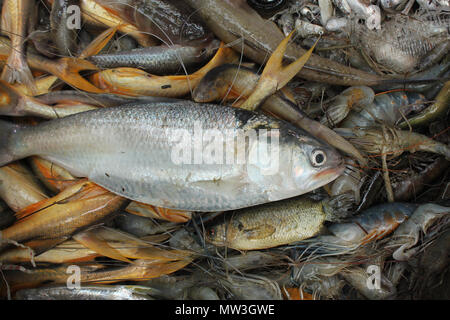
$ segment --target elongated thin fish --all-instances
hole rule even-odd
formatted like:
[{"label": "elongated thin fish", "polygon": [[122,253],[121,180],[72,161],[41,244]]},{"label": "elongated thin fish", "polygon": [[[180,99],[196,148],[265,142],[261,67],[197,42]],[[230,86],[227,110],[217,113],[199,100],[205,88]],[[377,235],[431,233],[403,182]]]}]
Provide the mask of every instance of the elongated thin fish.
[{"label": "elongated thin fish", "polygon": [[128,201],[90,182],[83,181],[66,189],[50,199],[44,199],[21,210],[15,215],[21,218],[13,225],[0,231],[0,239],[7,239],[21,242],[36,239],[64,239],[83,229],[101,221],[119,209]]},{"label": "elongated thin fish", "polygon": [[305,197],[301,197],[262,205],[244,209],[233,212],[230,218],[208,229],[206,237],[208,241],[218,246],[225,246],[239,250],[246,250],[265,249],[306,239],[317,235],[323,227],[325,221],[339,220],[340,216],[346,213],[347,205],[341,206],[340,201],[346,197],[340,196],[332,200],[328,199],[321,201],[314,201]]},{"label": "elongated thin fish", "polygon": [[[132,36],[140,45],[145,47],[155,45],[155,43],[151,36],[138,30],[135,25],[126,22],[118,12],[108,10],[101,5],[98,0],[80,0],[81,9],[83,22],[87,24],[99,27],[105,26],[112,27],[118,26],[118,30],[124,34]],[[113,2],[117,4],[117,1]]]},{"label": "elongated thin fish", "polygon": [[46,122],[33,127],[21,127],[0,121],[0,165],[32,155],[38,155],[65,168],[75,175],[87,177],[92,181],[115,193],[136,201],[172,209],[202,211],[231,210],[283,199],[306,193],[332,181],[340,175],[344,169],[342,158],[334,149],[312,137],[307,133],[285,122],[249,111],[228,107],[182,101],[177,103],[160,103],[131,105],[94,110]]},{"label": "elongated thin fish", "polygon": [[3,3],[1,21],[1,26],[2,32],[6,33],[11,40],[11,50],[5,67],[2,72],[1,79],[11,83],[16,82],[24,83],[35,89],[34,79],[25,58],[25,49],[24,42],[27,35],[27,27],[31,11],[34,5],[34,1],[30,0],[5,0]]},{"label": "elongated thin fish", "polygon": [[210,41],[205,43],[196,45],[155,46],[108,54],[102,54],[93,56],[88,59],[100,68],[107,68],[124,67],[139,68],[147,71],[151,73],[160,75],[164,74],[168,75],[178,72],[184,72],[183,64],[188,68],[208,61],[221,43],[218,41]]},{"label": "elongated thin fish", "polygon": [[4,200],[13,211],[18,211],[30,205],[47,198],[47,196],[44,189],[35,178],[32,173],[26,167],[19,163],[12,163],[6,166],[0,167],[0,198]]},{"label": "elongated thin fish", "polygon": [[154,300],[146,294],[150,294],[154,290],[150,288],[139,286],[126,285],[122,286],[104,286],[98,285],[96,286],[84,286],[78,289],[70,289],[65,286],[48,287],[32,289],[26,289],[20,290],[15,294],[15,299],[20,300]]},{"label": "elongated thin fish", "polygon": [[[188,258],[182,261],[168,262],[162,261],[136,260],[131,264],[124,267],[103,268],[99,269],[99,264],[79,265],[81,269],[81,277],[80,281],[82,284],[95,283],[111,283],[125,281],[143,281],[175,272],[183,268],[191,262],[193,258]],[[4,272],[6,280],[12,293],[20,289],[31,288],[44,284],[58,284],[63,285],[67,283],[67,271],[68,265],[59,265],[54,267],[38,268],[33,269],[26,273],[19,270],[13,270]],[[0,292],[4,294],[5,286],[1,286]]]},{"label": "elongated thin fish", "polygon": [[[206,24],[216,36],[226,43],[233,43],[236,51],[241,52],[244,45],[243,52],[245,56],[259,63],[265,63],[268,56],[272,53],[283,38],[283,34],[272,21],[264,19],[243,0],[235,0],[231,1],[223,0],[186,0],[185,2],[197,10],[200,17],[202,17]],[[377,84],[384,78],[341,65],[335,62],[313,54],[298,75],[306,79],[339,85],[372,85]],[[304,49],[293,44],[288,47],[285,57],[292,61],[296,59],[305,53]]]}]

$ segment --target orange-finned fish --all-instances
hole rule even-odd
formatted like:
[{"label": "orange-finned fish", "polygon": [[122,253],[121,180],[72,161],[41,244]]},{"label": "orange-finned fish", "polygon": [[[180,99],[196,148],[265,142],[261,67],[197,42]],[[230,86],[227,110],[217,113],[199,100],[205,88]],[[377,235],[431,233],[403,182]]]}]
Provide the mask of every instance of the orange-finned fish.
[{"label": "orange-finned fish", "polygon": [[31,88],[35,88],[34,80],[25,57],[25,40],[27,36],[27,31],[29,19],[30,16],[35,4],[34,0],[5,0],[3,3],[1,21],[1,29],[11,40],[11,50],[7,61],[2,73],[1,78],[6,81],[11,83],[18,82],[25,84]]},{"label": "orange-finned fish", "polygon": [[[133,264],[129,264],[123,267],[103,268],[100,264],[88,265],[79,265],[81,278],[80,281],[83,284],[102,284],[113,283],[123,281],[144,281],[164,275],[173,273],[183,268],[192,262],[192,257],[177,261],[141,260],[135,260]],[[20,289],[40,286],[44,283],[51,284],[66,284],[71,274],[68,271],[70,266],[62,264],[52,268],[42,268],[32,269],[25,272],[17,270],[4,272],[7,283],[8,282],[11,292],[14,292]],[[3,285],[2,289],[5,289]]]},{"label": "orange-finned fish", "polygon": [[140,96],[142,95],[168,97],[180,97],[184,96],[194,89],[206,73],[212,69],[224,63],[229,63],[234,61],[238,58],[232,49],[221,46],[210,62],[197,71],[189,75],[159,76],[155,76],[136,68],[118,68],[105,70],[94,74],[91,78],[92,82],[99,88],[108,92],[133,96]]},{"label": "orange-finned fish", "polygon": [[185,211],[168,209],[154,206],[143,203],[132,201],[129,206],[125,210],[130,213],[144,217],[161,219],[173,222],[177,222],[181,223],[186,222],[191,219],[192,213],[193,212]]},{"label": "orange-finned fish", "polygon": [[138,30],[135,25],[128,23],[123,19],[115,12],[111,10],[108,10],[95,0],[80,0],[80,6],[83,20],[88,24],[96,26],[105,27],[117,27],[120,32],[131,35],[141,46],[146,47],[150,46],[155,45],[155,41],[150,35],[145,33]]},{"label": "orange-finned fish", "polygon": [[35,116],[48,119],[60,118],[75,113],[96,109],[96,107],[83,104],[66,104],[62,106],[50,106],[40,102],[36,99],[25,94],[16,88],[6,82],[0,80],[0,115],[15,116]]},{"label": "orange-finned fish", "polygon": [[128,201],[88,181],[82,181],[77,184],[70,187],[53,197],[31,205],[15,214],[19,220],[16,223],[0,232],[0,239],[7,239],[22,242],[37,239],[45,240],[64,239],[69,237],[81,229],[86,228],[95,223],[100,221],[119,209]]},{"label": "orange-finned fish", "polygon": [[[53,60],[44,57],[36,54],[28,53],[26,57],[26,60],[30,68],[46,72],[56,76],[63,81],[76,88],[84,91],[96,93],[102,93],[103,91],[93,85],[79,74],[80,71],[87,70],[98,70],[97,67],[88,61],[82,59],[70,57],[64,57],[59,59]],[[0,38],[0,59],[6,60],[10,54],[11,50],[11,42],[5,38]],[[32,90],[33,95],[37,94],[37,89]]]},{"label": "orange-finned fish", "polygon": [[39,157],[34,156],[29,158],[29,163],[33,171],[43,184],[49,189],[54,192],[60,192],[69,187],[73,185],[78,183],[80,179],[75,177],[63,168],[49,161]]}]

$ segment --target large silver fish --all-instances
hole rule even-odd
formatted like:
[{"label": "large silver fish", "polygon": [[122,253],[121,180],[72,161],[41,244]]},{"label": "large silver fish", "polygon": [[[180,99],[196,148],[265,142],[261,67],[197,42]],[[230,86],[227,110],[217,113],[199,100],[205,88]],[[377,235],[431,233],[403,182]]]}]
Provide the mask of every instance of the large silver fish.
[{"label": "large silver fish", "polygon": [[119,195],[141,202],[172,209],[200,211],[219,211],[236,209],[288,198],[302,194],[323,186],[338,177],[344,169],[343,159],[333,148],[286,122],[248,111],[230,107],[195,103],[187,101],[144,104],[130,104],[125,106],[93,110],[46,122],[30,127],[22,127],[0,120],[0,166],[31,155],[39,155],[65,168],[75,175],[84,177]]}]

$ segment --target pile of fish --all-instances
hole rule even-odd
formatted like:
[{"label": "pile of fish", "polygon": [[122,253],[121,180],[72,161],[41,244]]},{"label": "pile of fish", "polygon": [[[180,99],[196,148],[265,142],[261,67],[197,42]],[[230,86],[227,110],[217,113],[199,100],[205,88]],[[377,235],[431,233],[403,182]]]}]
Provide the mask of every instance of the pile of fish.
[{"label": "pile of fish", "polygon": [[1,7],[0,67],[0,299],[273,299],[450,299],[450,123],[450,4],[448,0],[247,0],[2,0]]}]

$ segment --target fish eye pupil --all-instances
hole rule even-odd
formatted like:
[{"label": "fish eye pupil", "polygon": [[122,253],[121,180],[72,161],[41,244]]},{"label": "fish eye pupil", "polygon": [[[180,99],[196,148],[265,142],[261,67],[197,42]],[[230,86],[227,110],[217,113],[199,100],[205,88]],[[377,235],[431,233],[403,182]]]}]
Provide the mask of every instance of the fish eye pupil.
[{"label": "fish eye pupil", "polygon": [[311,157],[311,161],[314,166],[319,166],[324,164],[326,160],[326,155],[324,151],[320,150],[314,150]]},{"label": "fish eye pupil", "polygon": [[323,154],[317,154],[315,159],[316,161],[316,163],[320,164],[324,161],[324,157]]}]

